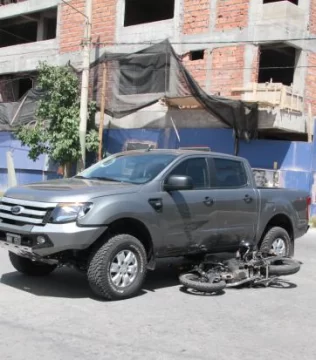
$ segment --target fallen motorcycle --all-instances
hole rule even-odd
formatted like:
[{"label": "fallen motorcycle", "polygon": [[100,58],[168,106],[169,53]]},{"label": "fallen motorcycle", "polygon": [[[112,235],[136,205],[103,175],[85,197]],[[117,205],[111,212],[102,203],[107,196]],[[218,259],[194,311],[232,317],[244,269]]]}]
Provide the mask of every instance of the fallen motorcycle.
[{"label": "fallen motorcycle", "polygon": [[255,250],[252,244],[246,241],[242,241],[236,254],[235,258],[224,260],[214,260],[214,256],[206,259],[198,265],[193,265],[191,269],[179,275],[179,281],[185,288],[194,290],[199,292],[210,293],[221,292],[224,288],[237,287],[244,285],[253,286],[268,286],[279,281],[280,276],[292,275],[300,271],[301,263],[291,258],[282,256],[272,256],[266,257],[260,252]]}]

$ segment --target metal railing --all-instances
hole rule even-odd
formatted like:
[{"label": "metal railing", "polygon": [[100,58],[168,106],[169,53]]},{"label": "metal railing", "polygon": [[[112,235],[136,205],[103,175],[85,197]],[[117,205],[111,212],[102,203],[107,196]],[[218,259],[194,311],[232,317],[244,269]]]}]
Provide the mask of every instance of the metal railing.
[{"label": "metal railing", "polygon": [[235,88],[232,89],[233,95],[240,97],[243,101],[258,102],[262,106],[270,106],[274,107],[276,106],[283,110],[293,111],[302,113],[304,110],[304,101],[303,96],[293,89],[293,86],[286,86],[280,83],[267,82],[269,83],[252,83],[245,87]]}]

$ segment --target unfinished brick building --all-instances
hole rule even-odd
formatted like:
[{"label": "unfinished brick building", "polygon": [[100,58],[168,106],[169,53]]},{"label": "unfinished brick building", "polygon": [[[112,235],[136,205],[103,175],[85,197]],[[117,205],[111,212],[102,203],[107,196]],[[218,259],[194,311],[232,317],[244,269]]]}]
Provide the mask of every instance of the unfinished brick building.
[{"label": "unfinished brick building", "polygon": [[[207,93],[253,101],[259,101],[261,105],[260,127],[274,127],[302,133],[306,132],[306,112],[307,104],[311,103],[313,114],[316,114],[316,44],[311,39],[316,36],[316,0],[161,0],[157,2],[146,0],[93,0],[92,41],[97,44],[91,52],[92,60],[101,55],[103,51],[126,52],[133,52],[168,38],[190,72]],[[64,64],[70,60],[74,66],[81,68],[81,45],[84,29],[84,17],[72,8],[59,0],[0,0],[0,101],[15,101],[33,84],[35,68],[40,60],[47,60],[53,64]],[[84,13],[85,0],[70,0],[67,2],[80,11]]]}]

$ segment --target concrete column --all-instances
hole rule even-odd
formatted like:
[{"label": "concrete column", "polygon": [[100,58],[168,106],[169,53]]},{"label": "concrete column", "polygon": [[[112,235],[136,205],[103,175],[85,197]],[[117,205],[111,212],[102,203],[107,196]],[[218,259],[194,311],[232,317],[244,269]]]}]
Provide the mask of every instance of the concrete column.
[{"label": "concrete column", "polygon": [[296,68],[294,72],[293,87],[294,90],[299,92],[302,96],[304,94],[305,88],[305,84],[306,76],[308,61],[307,56],[307,52],[303,50],[297,50],[297,52],[295,64]]},{"label": "concrete column", "polygon": [[212,71],[212,49],[208,49],[205,51],[206,63],[205,61],[206,67],[206,71],[205,86],[205,90],[209,95],[211,87]]},{"label": "concrete column", "polygon": [[258,48],[258,47],[251,44],[247,45],[245,45],[244,58],[243,80],[243,82],[244,86],[248,86],[246,85],[252,82],[252,76],[255,71],[256,71],[255,66],[257,66],[256,61],[255,61],[257,56]]},{"label": "concrete column", "polygon": [[41,41],[44,40],[44,18],[42,14],[40,17],[40,19],[37,23],[37,41]]}]

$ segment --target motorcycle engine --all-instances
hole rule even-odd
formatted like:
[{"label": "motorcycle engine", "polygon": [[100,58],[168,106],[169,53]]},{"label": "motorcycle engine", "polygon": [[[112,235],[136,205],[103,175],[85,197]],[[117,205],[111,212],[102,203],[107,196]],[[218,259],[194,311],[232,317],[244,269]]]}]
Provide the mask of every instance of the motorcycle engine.
[{"label": "motorcycle engine", "polygon": [[221,275],[227,280],[225,281],[233,282],[237,282],[246,279],[248,276],[248,270],[244,268],[239,260],[235,259],[230,259],[225,262],[228,272],[227,272]]}]

